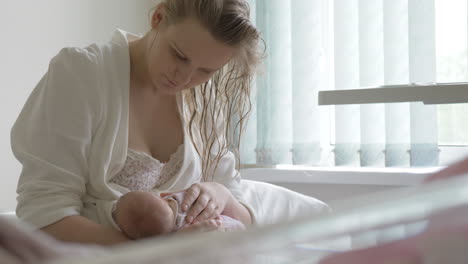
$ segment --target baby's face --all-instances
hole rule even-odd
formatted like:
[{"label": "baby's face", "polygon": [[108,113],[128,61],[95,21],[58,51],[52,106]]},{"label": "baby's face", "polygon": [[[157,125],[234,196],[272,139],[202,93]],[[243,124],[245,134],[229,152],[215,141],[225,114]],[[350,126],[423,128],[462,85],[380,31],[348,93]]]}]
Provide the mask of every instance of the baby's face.
[{"label": "baby's face", "polygon": [[177,215],[176,212],[177,205],[173,205],[172,202],[162,198],[156,195],[152,195],[149,200],[150,204],[147,208],[151,211],[146,213],[149,216],[147,221],[143,224],[144,229],[151,231],[147,231],[152,234],[162,234],[171,232],[175,230],[176,223],[175,225]]},{"label": "baby's face", "polygon": [[164,205],[162,214],[164,214],[168,217],[166,218],[172,228],[173,229],[174,229],[176,225],[177,209],[177,205],[175,200],[171,199],[161,199]]}]

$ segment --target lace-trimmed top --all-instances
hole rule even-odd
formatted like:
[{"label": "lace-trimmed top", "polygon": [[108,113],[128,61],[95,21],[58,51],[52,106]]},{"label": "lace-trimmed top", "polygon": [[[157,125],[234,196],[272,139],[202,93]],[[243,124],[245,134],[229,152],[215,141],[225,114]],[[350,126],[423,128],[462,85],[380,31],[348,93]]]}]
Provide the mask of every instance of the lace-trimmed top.
[{"label": "lace-trimmed top", "polygon": [[171,156],[168,162],[163,163],[144,152],[137,151],[129,148],[128,151],[126,160],[123,168],[116,176],[111,179],[111,182],[127,188],[131,191],[149,191],[164,184],[180,170],[184,156],[184,146],[182,143]]}]

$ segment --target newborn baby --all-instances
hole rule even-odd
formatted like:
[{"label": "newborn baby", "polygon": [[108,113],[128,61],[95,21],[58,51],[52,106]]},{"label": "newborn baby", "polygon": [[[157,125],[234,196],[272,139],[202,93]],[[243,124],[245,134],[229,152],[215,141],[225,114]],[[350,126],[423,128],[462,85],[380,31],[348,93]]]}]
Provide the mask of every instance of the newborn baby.
[{"label": "newborn baby", "polygon": [[[149,192],[138,191],[128,193],[120,198],[114,211],[113,216],[117,224],[124,234],[133,239],[137,239],[174,232],[189,227],[185,221],[186,213],[182,211],[181,206],[185,192],[180,192],[171,194],[162,198],[153,193]],[[208,222],[208,229],[216,229],[226,231],[244,230],[245,226],[239,221],[224,215],[222,215],[217,218]]]}]

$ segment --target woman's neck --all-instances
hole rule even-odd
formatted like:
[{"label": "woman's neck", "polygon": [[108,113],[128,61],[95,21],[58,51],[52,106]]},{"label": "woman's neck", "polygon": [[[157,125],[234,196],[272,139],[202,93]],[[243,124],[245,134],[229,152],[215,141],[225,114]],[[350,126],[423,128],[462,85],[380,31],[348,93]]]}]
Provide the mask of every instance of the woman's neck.
[{"label": "woman's neck", "polygon": [[130,63],[130,79],[132,86],[142,88],[144,89],[149,88],[152,86],[150,81],[148,67],[145,59],[146,53],[146,46],[148,34],[143,37],[129,43]]},{"label": "woman's neck", "polygon": [[149,75],[148,63],[146,59],[148,56],[147,52],[148,48],[148,42],[152,37],[152,33],[148,33],[143,37],[139,39],[133,41],[129,43],[130,61],[130,86],[132,90],[136,90],[138,94],[143,94],[150,97],[148,98],[161,99],[176,103],[176,96],[162,93],[158,92],[158,89],[153,84]]}]

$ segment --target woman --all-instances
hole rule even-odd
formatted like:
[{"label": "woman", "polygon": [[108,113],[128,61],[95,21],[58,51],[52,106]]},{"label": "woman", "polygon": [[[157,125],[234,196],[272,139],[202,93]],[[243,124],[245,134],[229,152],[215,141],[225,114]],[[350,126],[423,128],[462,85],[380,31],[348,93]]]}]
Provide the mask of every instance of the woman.
[{"label": "woman", "polygon": [[[181,209],[187,210],[187,220],[196,230],[212,230],[218,228],[211,219],[226,211],[245,224],[263,221],[256,219],[257,209],[252,207],[252,195],[247,197],[243,193],[234,154],[227,149],[235,147],[238,140],[231,136],[231,119],[241,120],[234,127],[242,132],[243,122],[250,107],[249,90],[254,68],[262,56],[258,49],[259,33],[249,20],[249,10],[246,0],[165,0],[156,7],[151,22],[152,30],[142,37],[117,30],[111,42],[101,45],[92,45],[84,49],[74,48],[63,49],[51,62],[47,73],[32,93],[12,130],[12,147],[15,155],[24,167],[19,181],[17,215],[60,240],[86,243],[113,244],[129,240],[119,230],[112,216],[118,197],[132,191],[170,192],[187,190]],[[315,210],[326,210],[326,206],[314,199],[296,195],[303,205],[313,205]]]}]

